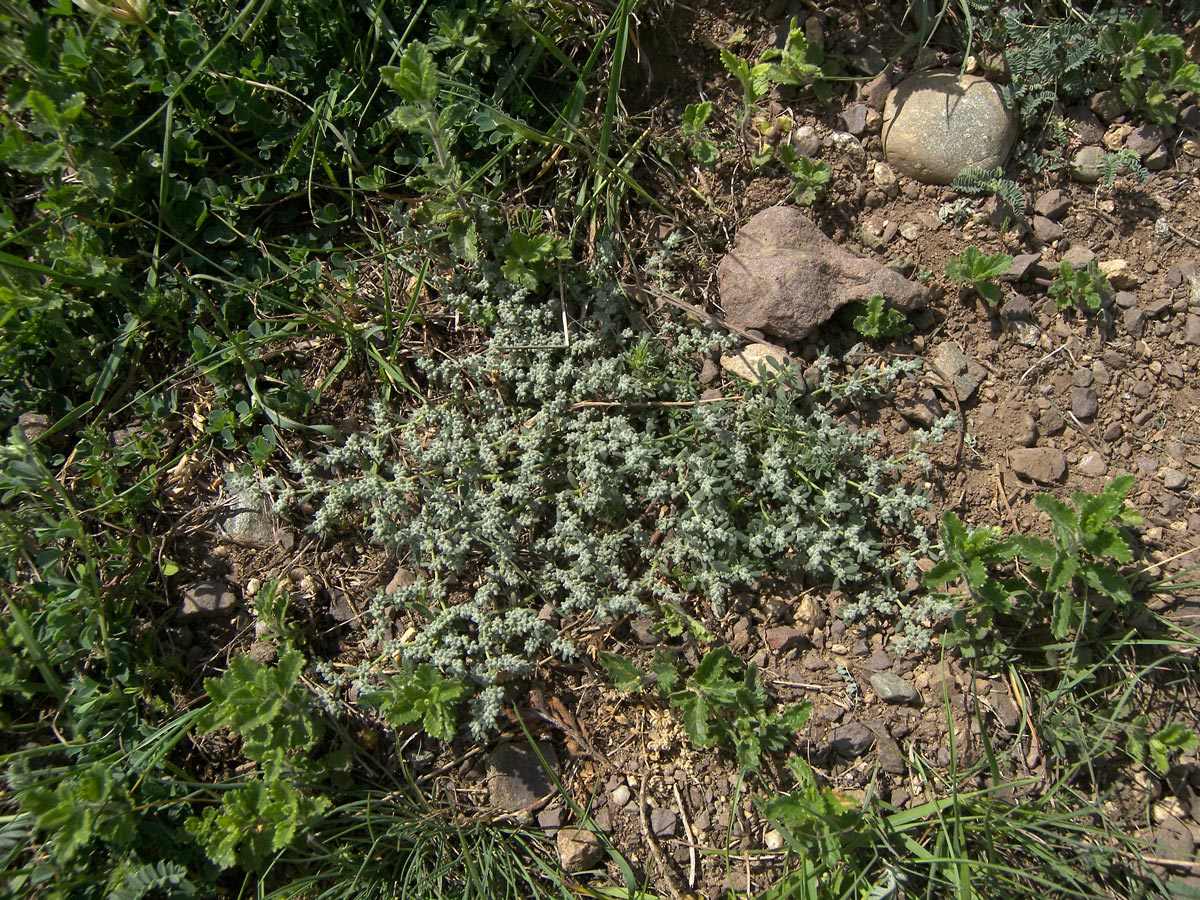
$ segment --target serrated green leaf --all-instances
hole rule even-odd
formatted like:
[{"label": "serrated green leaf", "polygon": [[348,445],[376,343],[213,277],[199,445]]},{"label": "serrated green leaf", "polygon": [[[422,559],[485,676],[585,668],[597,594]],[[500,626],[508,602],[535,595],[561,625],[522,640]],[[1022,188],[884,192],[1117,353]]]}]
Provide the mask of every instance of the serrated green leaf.
[{"label": "serrated green leaf", "polygon": [[654,655],[649,668],[650,672],[660,692],[665,695],[672,692],[680,677],[680,672],[676,654],[672,651],[659,651]]},{"label": "serrated green leaf", "polygon": [[693,156],[700,162],[705,165],[711,166],[716,162],[719,156],[717,146],[712,140],[704,139],[700,139],[695,142],[692,147]]},{"label": "serrated green leaf", "polygon": [[1126,541],[1114,529],[1108,528],[1098,533],[1087,536],[1081,543],[1082,548],[1096,557],[1110,559],[1121,564],[1126,564],[1132,561],[1133,553]]},{"label": "serrated green leaf", "polygon": [[1195,749],[1200,745],[1200,740],[1194,731],[1181,723],[1172,722],[1154,734],[1152,739],[1167,748],[1172,749],[1186,750]]},{"label": "serrated green leaf", "polygon": [[1050,495],[1042,493],[1035,496],[1035,504],[1050,516],[1052,530],[1061,541],[1069,541],[1079,531],[1079,520],[1076,511],[1069,505]]},{"label": "serrated green leaf", "polygon": [[405,103],[428,110],[434,106],[438,92],[438,69],[427,46],[418,42],[412,42],[405,47],[397,66],[385,66],[380,68],[380,74],[384,82],[394,90]]},{"label": "serrated green leaf", "polygon": [[617,689],[624,692],[640,693],[647,675],[627,658],[618,654],[609,652],[601,652],[598,659]]},{"label": "serrated green leaf", "polygon": [[688,104],[683,114],[681,124],[681,129],[684,134],[693,137],[698,136],[711,116],[713,107],[710,101]]},{"label": "serrated green leaf", "polygon": [[716,743],[709,726],[708,704],[703,697],[691,692],[684,691],[676,694],[678,701],[673,697],[671,703],[681,710],[681,718],[685,729],[695,746],[699,748],[706,748]]},{"label": "serrated green leaf", "polygon": [[1083,568],[1082,572],[1089,585],[1112,599],[1120,607],[1127,606],[1133,602],[1132,589],[1127,580],[1117,571],[1113,568],[1102,564],[1092,564]]}]

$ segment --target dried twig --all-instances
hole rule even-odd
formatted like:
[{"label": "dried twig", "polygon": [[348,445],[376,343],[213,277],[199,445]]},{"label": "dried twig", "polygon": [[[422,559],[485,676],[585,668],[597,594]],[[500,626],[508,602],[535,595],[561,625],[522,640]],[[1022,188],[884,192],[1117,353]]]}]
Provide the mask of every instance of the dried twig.
[{"label": "dried twig", "polygon": [[638,796],[638,808],[641,826],[648,845],[655,862],[663,874],[669,892],[674,900],[686,900],[686,895],[679,885],[673,868],[668,861],[652,831],[648,816],[646,798],[647,776],[643,773],[640,780]]},{"label": "dried twig", "polygon": [[680,791],[677,784],[673,784],[672,789],[688,844],[689,863],[688,886],[690,890],[695,888],[697,866],[696,841],[686,814],[685,808]]}]

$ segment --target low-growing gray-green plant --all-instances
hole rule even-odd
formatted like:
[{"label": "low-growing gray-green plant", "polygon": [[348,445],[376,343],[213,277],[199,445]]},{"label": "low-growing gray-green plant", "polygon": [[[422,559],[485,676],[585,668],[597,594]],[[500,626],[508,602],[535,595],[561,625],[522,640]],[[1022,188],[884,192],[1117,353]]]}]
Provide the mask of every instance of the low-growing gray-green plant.
[{"label": "low-growing gray-green plant", "polygon": [[1008,205],[1014,216],[1022,216],[1026,210],[1027,202],[1024,194],[1016,183],[1003,177],[1003,169],[999,167],[988,169],[969,167],[958,174],[951,183],[951,187],[959,192],[974,195],[993,195]]},{"label": "low-growing gray-green plant", "polygon": [[1098,165],[1100,176],[1100,182],[1106,189],[1112,189],[1116,183],[1116,179],[1121,175],[1127,175],[1137,182],[1142,183],[1147,181],[1150,173],[1142,163],[1140,155],[1135,151],[1129,148],[1124,148],[1118,151],[1105,153],[1101,156]]},{"label": "low-growing gray-green plant", "polygon": [[[655,610],[703,621],[722,611],[728,592],[767,574],[791,574],[853,588],[912,564],[908,551],[922,545],[924,532],[912,515],[925,501],[894,478],[900,461],[874,455],[872,433],[841,426],[824,402],[854,403],[914,369],[907,361],[862,366],[847,380],[838,380],[827,359],[806,376],[789,366],[725,399],[702,401],[694,353],[713,346],[715,335],[666,320],[655,334],[623,328],[623,296],[599,267],[567,281],[564,296],[573,314],[499,277],[493,264],[483,262],[443,290],[468,318],[494,322],[485,348],[460,360],[421,361],[431,401],[397,420],[380,405],[374,434],[353,436],[319,460],[296,462],[297,491],[316,503],[314,529],[327,534],[347,527],[364,531],[422,574],[413,585],[373,602],[371,635],[411,664],[431,663],[447,678],[472,683],[475,696],[469,731],[480,735],[499,714],[505,683],[527,672],[541,656],[573,654],[557,623],[584,615],[604,620]],[[409,616],[418,634],[404,645],[389,634],[395,616]]]}]

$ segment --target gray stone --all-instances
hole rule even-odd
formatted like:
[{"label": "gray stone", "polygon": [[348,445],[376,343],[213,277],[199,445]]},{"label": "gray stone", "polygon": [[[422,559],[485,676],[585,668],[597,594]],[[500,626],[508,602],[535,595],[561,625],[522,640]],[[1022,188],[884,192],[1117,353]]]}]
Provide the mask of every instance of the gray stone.
[{"label": "gray stone", "polygon": [[867,726],[859,722],[849,722],[833,730],[830,735],[830,748],[835,754],[852,759],[861,756],[867,752],[875,742],[875,735]]},{"label": "gray stone", "polygon": [[[873,168],[873,178],[876,185],[879,189],[890,196],[898,194],[898,179],[893,169],[884,162],[876,162]],[[910,222],[908,225],[898,227],[898,231],[908,240],[915,240],[920,234],[919,227]],[[914,227],[918,229],[914,232]]]},{"label": "gray stone", "polygon": [[1024,410],[1018,422],[1014,438],[1016,444],[1021,447],[1028,448],[1035,446],[1038,438],[1038,429],[1036,420],[1030,412]]},{"label": "gray stone", "polygon": [[274,546],[294,543],[294,539],[286,529],[277,529],[264,500],[252,492],[242,492],[231,497],[230,505],[225,512],[219,527],[220,535],[237,544],[256,549],[264,549]]},{"label": "gray stone", "polygon": [[1162,171],[1168,168],[1171,162],[1171,153],[1166,145],[1160,145],[1147,156],[1144,161],[1145,166],[1148,171]]},{"label": "gray stone", "polygon": [[604,843],[599,836],[587,829],[562,829],[557,832],[556,843],[560,864],[566,874],[576,874],[592,869],[603,857],[605,852]]},{"label": "gray stone", "polygon": [[539,826],[548,834],[554,835],[562,828],[566,820],[566,812],[563,806],[555,804],[547,807],[538,812],[536,819]]},{"label": "gray stone", "polygon": [[1173,302],[1169,296],[1152,298],[1146,305],[1147,315],[1151,317],[1158,317],[1163,315],[1172,310]]},{"label": "gray stone", "polygon": [[990,696],[992,710],[1001,726],[1010,733],[1015,732],[1021,723],[1022,717],[1019,708],[1006,693],[993,690]]},{"label": "gray stone", "polygon": [[1117,92],[1112,90],[1105,90],[1097,93],[1089,99],[1088,108],[1105,122],[1111,122],[1128,112],[1128,108]]},{"label": "gray stone", "polygon": [[1190,830],[1182,820],[1172,815],[1164,815],[1155,816],[1161,820],[1153,832],[1153,840],[1161,848],[1161,855],[1171,859],[1192,860],[1195,849],[1195,842]]},{"label": "gray stone", "polygon": [[903,775],[907,770],[906,760],[898,744],[881,724],[872,729],[875,737],[875,743],[876,755],[881,769],[888,774],[897,775]]},{"label": "gray stone", "polygon": [[807,641],[806,633],[801,629],[793,626],[778,626],[766,629],[764,636],[767,645],[776,652],[781,653],[802,647]]},{"label": "gray stone", "polygon": [[953,385],[960,403],[967,402],[975,392],[987,373],[986,369],[976,361],[965,354],[957,344],[951,341],[945,341],[936,347],[929,360],[930,366],[948,382]]},{"label": "gray stone", "polygon": [[[530,813],[545,800],[554,790],[552,783],[537,754],[531,746],[521,743],[507,743],[499,746],[488,755],[486,767],[486,776],[492,807],[511,813]],[[557,758],[553,748],[549,743],[539,743],[538,747],[550,767],[557,768]]]},{"label": "gray stone", "polygon": [[1070,165],[1070,174],[1073,179],[1082,183],[1097,183],[1101,177],[1100,162],[1105,152],[1101,146],[1088,145],[1081,148],[1072,158]]},{"label": "gray stone", "polygon": [[253,661],[262,665],[270,665],[277,659],[278,653],[276,646],[268,641],[254,641],[246,651],[247,657]]},{"label": "gray stone", "polygon": [[397,569],[384,589],[385,595],[391,596],[399,593],[402,589],[412,586],[418,579],[418,575],[413,571],[402,567]]},{"label": "gray stone", "polygon": [[1168,468],[1162,471],[1162,478],[1165,487],[1170,490],[1181,490],[1187,487],[1189,479],[1187,474],[1176,469]]},{"label": "gray stone", "polygon": [[650,810],[649,821],[651,831],[657,838],[668,838],[673,837],[676,831],[678,819],[674,811],[662,808],[654,808]]},{"label": "gray stone", "polygon": [[1076,106],[1066,110],[1064,117],[1068,125],[1082,145],[1099,144],[1103,138],[1104,130],[1103,125],[1097,116],[1091,111],[1085,108]]},{"label": "gray stone", "polygon": [[1084,457],[1077,466],[1076,469],[1080,474],[1090,477],[1103,477],[1107,472],[1107,465],[1103,457],[1098,452],[1091,452]]},{"label": "gray stone", "polygon": [[903,678],[889,672],[876,672],[870,676],[870,682],[876,694],[886,703],[901,705],[920,705],[922,699],[918,690]]},{"label": "gray stone", "polygon": [[850,162],[856,167],[862,167],[865,163],[867,158],[865,149],[857,137],[847,132],[833,132],[830,136],[830,142],[835,149],[847,157]]},{"label": "gray stone", "polygon": [[1003,281],[1019,281],[1028,275],[1033,267],[1039,262],[1041,257],[1040,252],[1014,255],[1011,266],[1000,276]]},{"label": "gray stone", "polygon": [[1098,411],[1098,398],[1096,393],[1093,389],[1084,387],[1073,387],[1070,394],[1070,402],[1072,413],[1082,421],[1087,421],[1094,417]]},{"label": "gray stone", "polygon": [[1115,294],[1114,301],[1117,306],[1123,309],[1131,308],[1137,305],[1137,297],[1134,293],[1126,291],[1119,291]]},{"label": "gray stone", "polygon": [[908,311],[927,305],[929,289],[907,280],[885,266],[850,254],[824,235],[814,223],[794,208],[779,206],[759,212],[737,234],[733,248],[722,261],[718,270],[721,300],[727,320],[733,324],[791,340],[799,341],[830,318],[843,306],[852,302],[866,302],[874,293],[884,295],[894,307]]},{"label": "gray stone", "polygon": [[848,133],[857,136],[861,136],[866,129],[868,114],[870,107],[865,103],[853,103],[842,112],[840,117],[845,125]]},{"label": "gray stone", "polygon": [[631,791],[627,785],[619,784],[610,794],[610,801],[612,806],[618,810],[624,807],[631,799]]},{"label": "gray stone", "polygon": [[1040,194],[1034,202],[1034,212],[1056,222],[1062,219],[1070,209],[1071,202],[1069,197],[1060,189],[1051,189]]},{"label": "gray stone", "polygon": [[1144,160],[1163,144],[1164,136],[1162,128],[1152,124],[1143,124],[1129,132],[1125,140],[1125,147],[1137,153]]},{"label": "gray stone", "polygon": [[902,81],[890,94],[885,106],[883,122],[883,142],[885,159],[903,173],[923,182],[934,184],[948,184],[963,170],[970,167],[991,168],[1004,165],[1017,135],[1017,124],[998,87],[982,78],[944,70],[918,73]]},{"label": "gray stone", "polygon": [[658,634],[654,631],[655,621],[648,617],[639,617],[634,619],[630,623],[630,630],[633,637],[641,644],[647,646],[652,646],[658,644],[660,640]]},{"label": "gray stone", "polygon": [[757,384],[760,380],[760,372],[765,372],[768,377],[780,370],[790,368],[792,362],[787,353],[780,348],[765,344],[751,344],[737,351],[722,355],[720,362],[721,367],[732,374],[752,384]]},{"label": "gray stone", "polygon": [[871,108],[882,112],[891,89],[889,74],[887,70],[880,72],[873,78],[861,86],[859,90],[859,98]]},{"label": "gray stone", "polygon": [[1063,228],[1057,223],[1045,216],[1037,215],[1033,217],[1033,229],[1035,237],[1044,243],[1051,243],[1062,238],[1064,233]]},{"label": "gray stone", "polygon": [[184,589],[179,618],[180,622],[229,615],[238,607],[238,596],[228,583],[222,580],[211,580],[198,582]]},{"label": "gray stone", "polygon": [[1126,330],[1129,335],[1134,338],[1138,338],[1142,336],[1147,319],[1146,314],[1140,309],[1136,307],[1125,309],[1123,316],[1123,322]]},{"label": "gray stone", "polygon": [[1200,345],[1200,315],[1194,314],[1189,314],[1186,320],[1184,330],[1184,342],[1191,345]]},{"label": "gray stone", "polygon": [[1009,451],[1009,463],[1015,473],[1023,478],[1044,484],[1049,484],[1062,480],[1066,471],[1066,460],[1062,451],[1051,448],[1017,448]]},{"label": "gray stone", "polygon": [[1081,268],[1085,267],[1096,259],[1096,254],[1089,248],[1080,245],[1071,247],[1063,255],[1063,261],[1067,262],[1072,266],[1076,268]]},{"label": "gray stone", "polygon": [[793,130],[790,139],[793,150],[800,156],[813,157],[820,151],[822,142],[819,134],[811,125],[805,124]]}]

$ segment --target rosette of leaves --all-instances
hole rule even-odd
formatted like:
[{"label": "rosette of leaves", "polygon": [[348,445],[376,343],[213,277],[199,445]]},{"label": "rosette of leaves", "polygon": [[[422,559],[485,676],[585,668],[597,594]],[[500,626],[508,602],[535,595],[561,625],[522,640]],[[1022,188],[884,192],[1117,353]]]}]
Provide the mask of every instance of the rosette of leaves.
[{"label": "rosette of leaves", "polygon": [[1006,253],[985,254],[973,246],[968,246],[961,254],[949,260],[945,266],[945,274],[953,281],[961,285],[967,290],[972,291],[991,306],[999,305],[1001,297],[1001,288],[993,280],[1007,270],[1012,265],[1012,257]]}]

